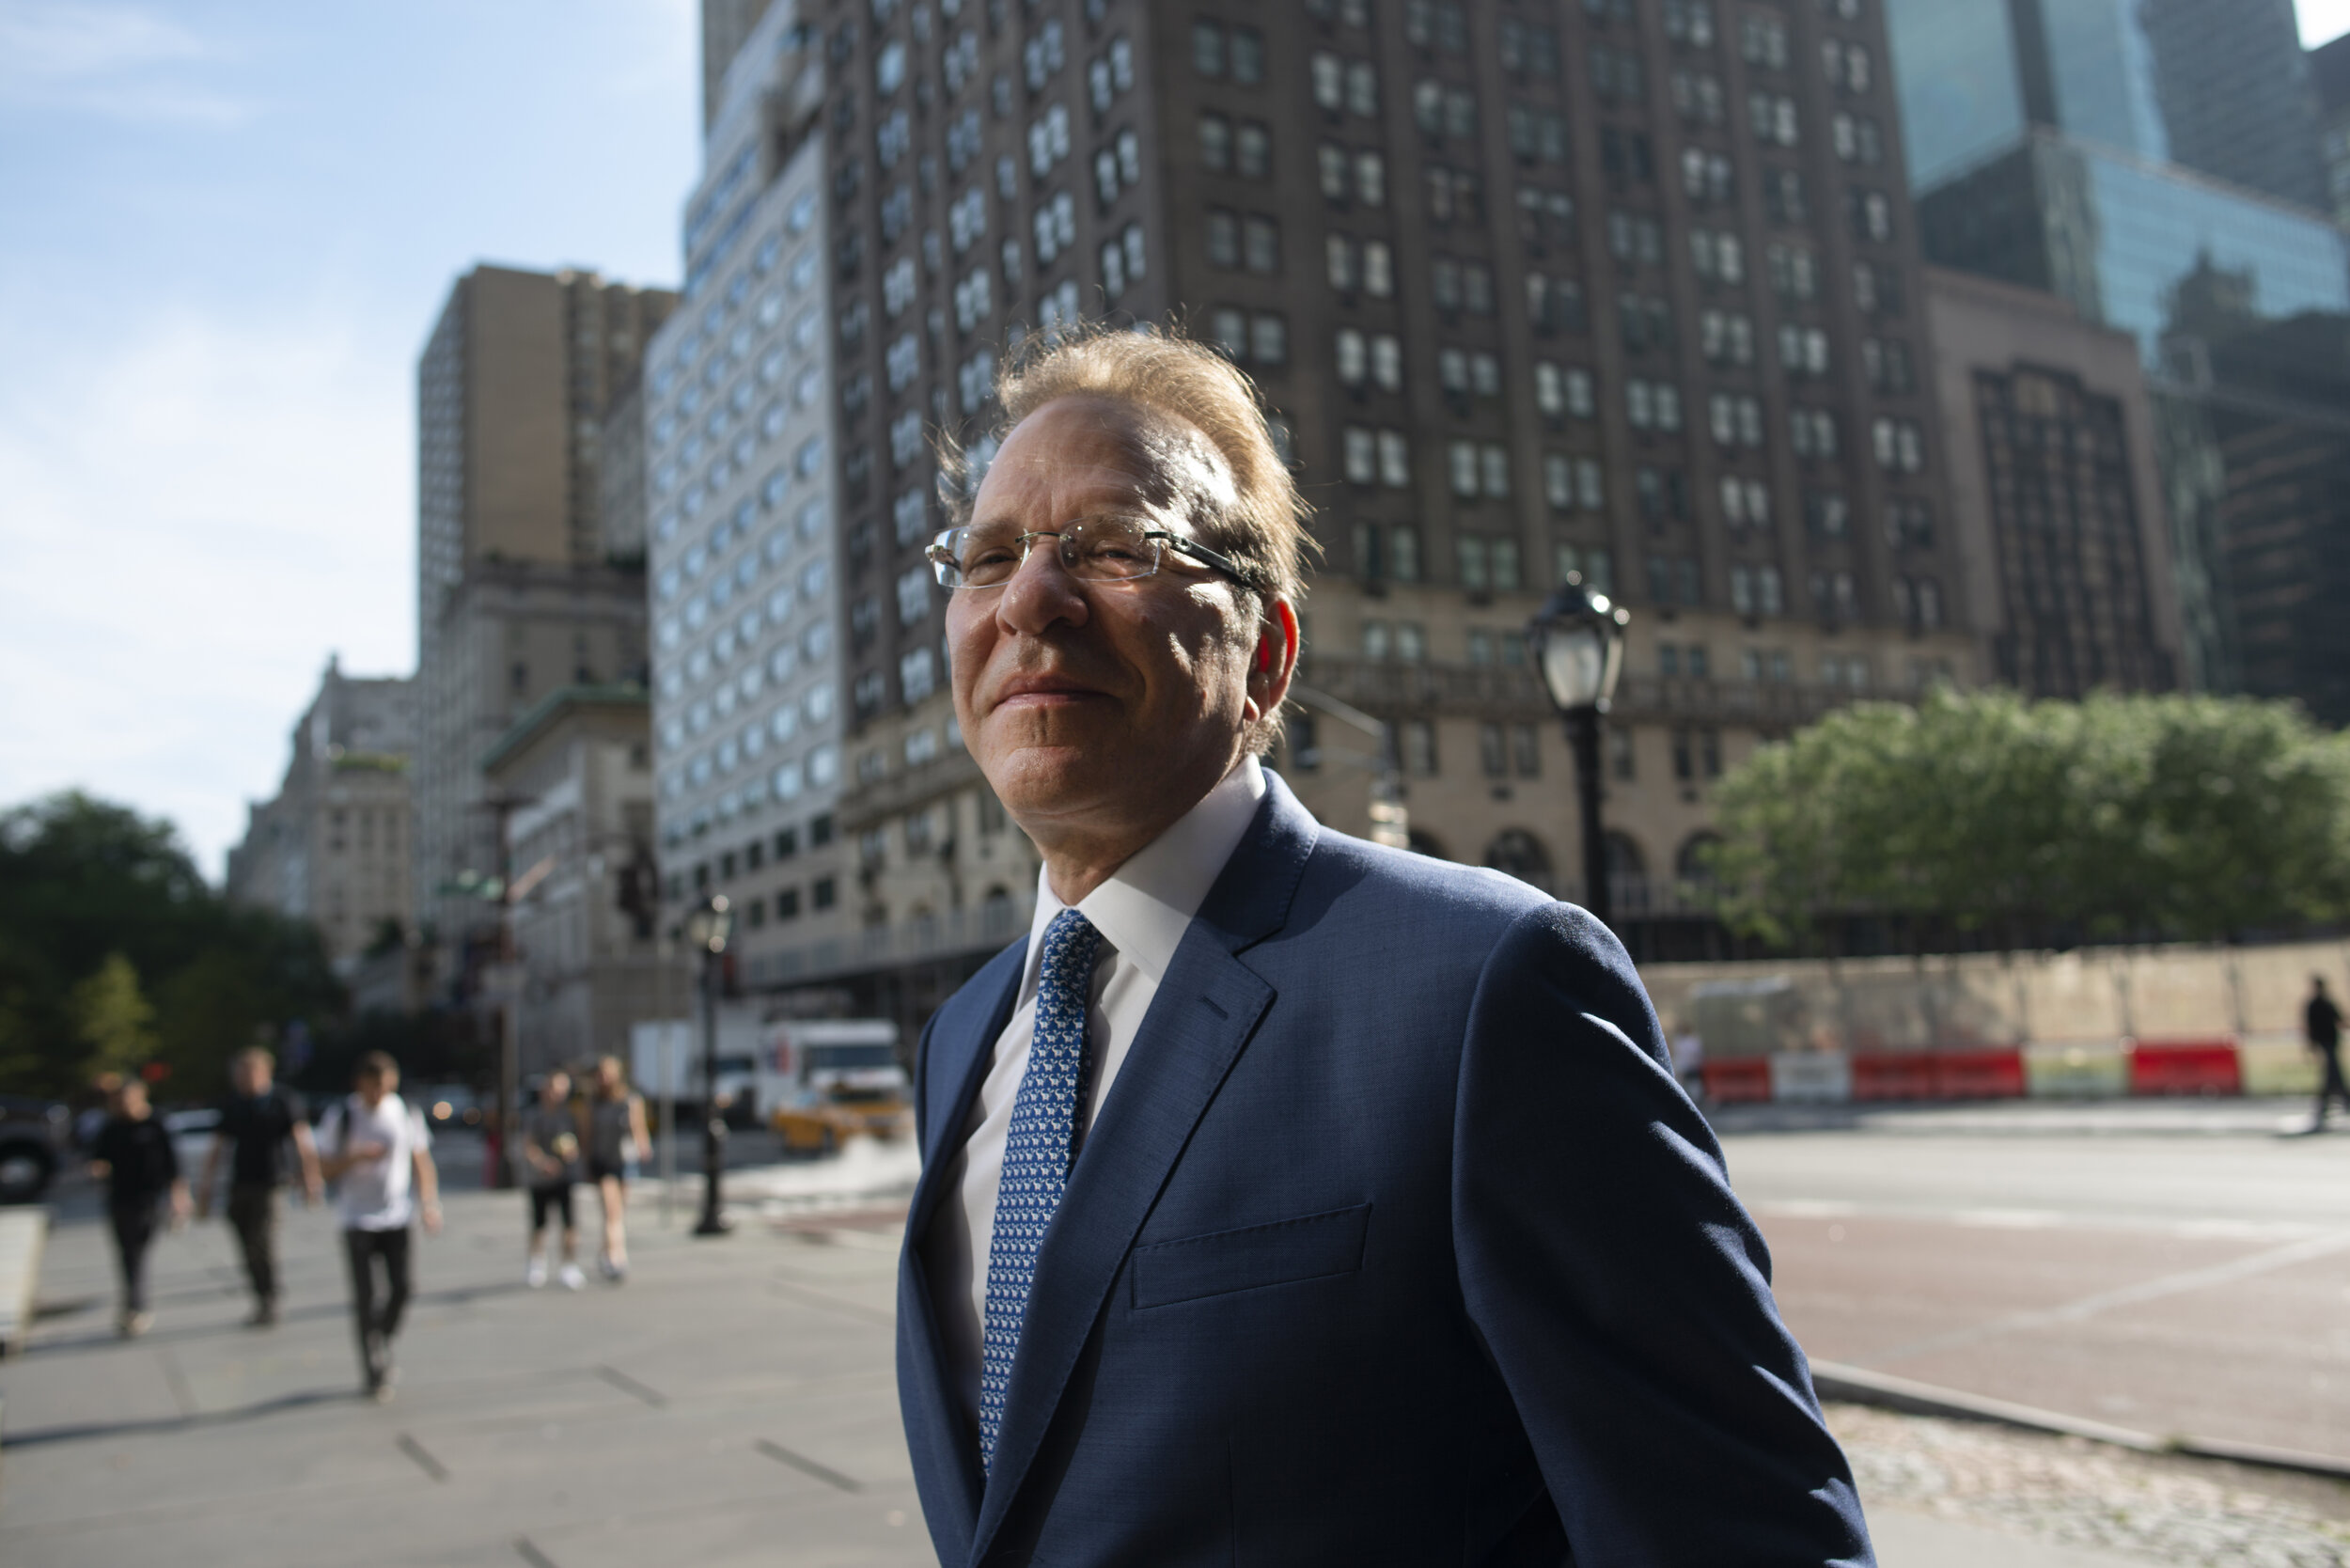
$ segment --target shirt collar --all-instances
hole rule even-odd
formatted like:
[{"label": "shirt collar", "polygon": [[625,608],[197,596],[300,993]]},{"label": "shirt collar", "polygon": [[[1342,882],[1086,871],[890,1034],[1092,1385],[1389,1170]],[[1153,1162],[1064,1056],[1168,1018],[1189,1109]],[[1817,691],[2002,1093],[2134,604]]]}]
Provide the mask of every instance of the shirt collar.
[{"label": "shirt collar", "polygon": [[[1108,944],[1156,985],[1161,981],[1189,925],[1213,885],[1246,835],[1268,787],[1258,759],[1248,755],[1179,821],[1121,865],[1076,906]],[[1038,989],[1043,936],[1052,920],[1067,907],[1053,891],[1047,874],[1040,868],[1037,900],[1024,970],[1021,1001],[1031,999]]]}]

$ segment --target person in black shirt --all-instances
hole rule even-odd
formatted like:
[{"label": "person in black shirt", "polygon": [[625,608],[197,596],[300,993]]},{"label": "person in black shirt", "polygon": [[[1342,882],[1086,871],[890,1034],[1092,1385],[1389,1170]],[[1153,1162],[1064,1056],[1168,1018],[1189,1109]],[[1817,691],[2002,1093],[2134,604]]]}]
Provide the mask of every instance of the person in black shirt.
[{"label": "person in black shirt", "polygon": [[225,1149],[232,1151],[227,1216],[235,1231],[256,1301],[247,1325],[265,1327],[276,1322],[277,1279],[275,1262],[276,1190],[284,1171],[283,1150],[290,1142],[299,1162],[306,1203],[318,1201],[324,1192],[316,1148],[297,1100],[273,1087],[274,1058],[268,1051],[256,1047],[241,1052],[229,1065],[233,1094],[222,1104],[219,1128],[198,1184],[198,1215],[209,1216],[217,1171]]},{"label": "person in black shirt", "polygon": [[2321,1074],[2311,1132],[2323,1132],[2332,1098],[2341,1097],[2346,1110],[2350,1110],[2350,1083],[2345,1083],[2340,1058],[2342,1011],[2328,995],[2323,977],[2313,977],[2313,992],[2305,1008],[2305,1032],[2310,1047],[2321,1056]]},{"label": "person in black shirt", "polygon": [[189,1212],[189,1195],[167,1130],[152,1116],[144,1082],[133,1076],[122,1081],[109,1095],[109,1117],[95,1137],[89,1169],[92,1179],[107,1183],[110,1217],[118,1253],[122,1280],[122,1304],[117,1326],[125,1339],[144,1333],[152,1321],[146,1305],[145,1257],[154,1235],[159,1202],[168,1193],[174,1225],[184,1221]]}]

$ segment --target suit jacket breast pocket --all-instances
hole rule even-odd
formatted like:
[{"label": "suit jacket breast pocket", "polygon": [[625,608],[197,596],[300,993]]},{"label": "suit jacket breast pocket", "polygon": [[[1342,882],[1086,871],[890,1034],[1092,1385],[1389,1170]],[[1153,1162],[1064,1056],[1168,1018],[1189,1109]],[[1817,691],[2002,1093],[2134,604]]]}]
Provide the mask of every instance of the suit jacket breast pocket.
[{"label": "suit jacket breast pocket", "polygon": [[1367,1203],[1272,1223],[1136,1247],[1132,1255],[1132,1306],[1148,1309],[1263,1287],[1357,1272],[1360,1267],[1371,1205]]}]

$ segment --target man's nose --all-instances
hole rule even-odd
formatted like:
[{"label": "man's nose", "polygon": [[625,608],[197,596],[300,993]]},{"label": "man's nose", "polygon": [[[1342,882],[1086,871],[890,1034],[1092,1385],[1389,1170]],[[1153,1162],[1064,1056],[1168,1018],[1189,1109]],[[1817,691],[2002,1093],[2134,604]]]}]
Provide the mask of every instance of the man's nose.
[{"label": "man's nose", "polygon": [[1079,626],[1089,617],[1089,604],[1077,582],[1072,577],[1060,559],[1060,541],[1057,536],[1042,535],[1032,540],[1028,554],[1000,592],[996,617],[1013,631],[1033,635],[1058,620]]}]

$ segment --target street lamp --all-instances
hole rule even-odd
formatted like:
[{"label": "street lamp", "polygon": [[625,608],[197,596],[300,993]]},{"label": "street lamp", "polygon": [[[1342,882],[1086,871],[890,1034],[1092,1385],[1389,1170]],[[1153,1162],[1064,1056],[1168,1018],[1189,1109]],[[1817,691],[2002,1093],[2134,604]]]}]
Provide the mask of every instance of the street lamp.
[{"label": "street lamp", "polygon": [[1601,812],[1601,717],[1607,710],[1622,668],[1624,632],[1631,617],[1606,595],[1587,588],[1580,572],[1570,572],[1528,625],[1528,640],[1543,684],[1565,722],[1577,767],[1586,885],[1585,907],[1605,925],[1611,920],[1605,833]]},{"label": "street lamp", "polygon": [[721,964],[731,927],[730,902],[722,893],[709,897],[685,917],[684,928],[687,941],[700,954],[703,1011],[704,1137],[703,1140],[704,1191],[702,1212],[693,1233],[698,1236],[724,1235],[729,1229],[722,1214],[721,1173],[725,1131],[716,1089],[717,1058],[716,1020]]}]

